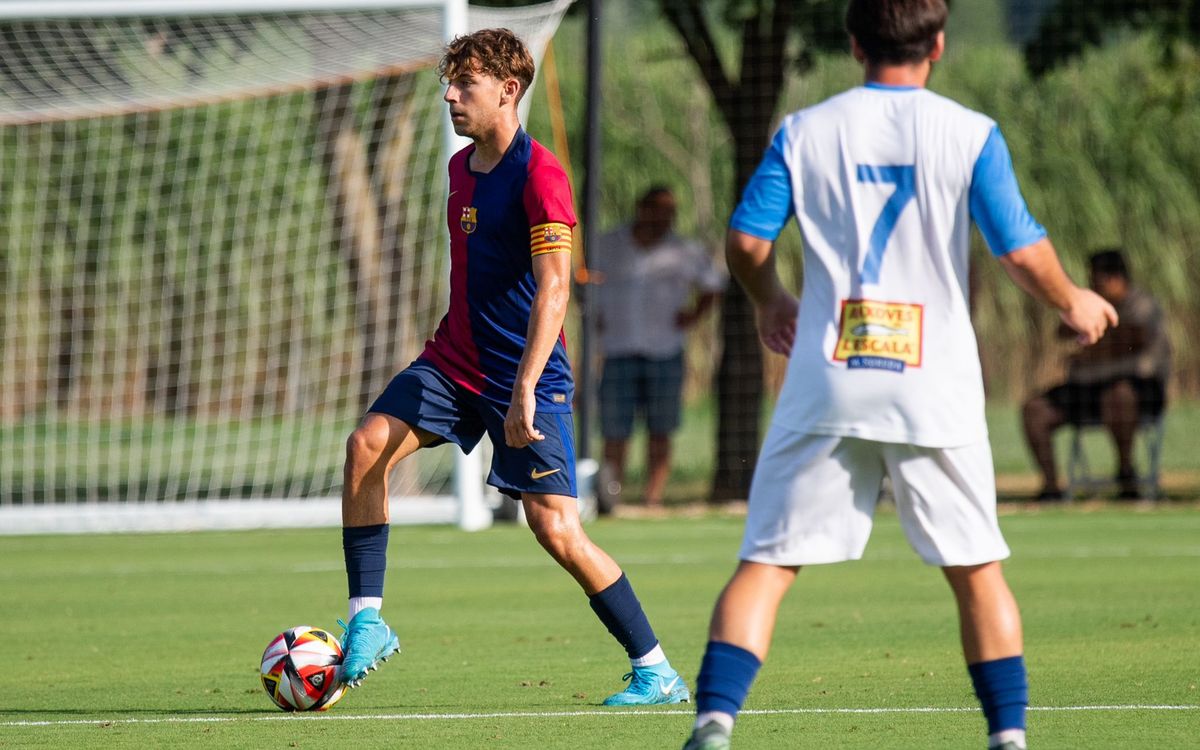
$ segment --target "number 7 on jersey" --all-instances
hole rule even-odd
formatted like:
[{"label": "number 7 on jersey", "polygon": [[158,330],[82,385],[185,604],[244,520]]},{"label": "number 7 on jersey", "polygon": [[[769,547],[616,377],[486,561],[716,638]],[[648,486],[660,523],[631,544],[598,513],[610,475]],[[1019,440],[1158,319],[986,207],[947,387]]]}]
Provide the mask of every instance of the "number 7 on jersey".
[{"label": "number 7 on jersey", "polygon": [[905,207],[915,196],[915,165],[872,166],[859,164],[857,168],[857,180],[863,183],[887,183],[896,185],[896,189],[884,205],[871,233],[868,250],[861,273],[862,283],[878,284],[883,257],[888,242]]}]

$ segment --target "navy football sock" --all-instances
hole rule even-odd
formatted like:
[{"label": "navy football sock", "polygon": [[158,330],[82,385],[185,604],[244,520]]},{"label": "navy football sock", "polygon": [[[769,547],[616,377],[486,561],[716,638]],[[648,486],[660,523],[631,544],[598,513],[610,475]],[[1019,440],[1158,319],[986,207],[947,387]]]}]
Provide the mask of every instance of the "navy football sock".
[{"label": "navy football sock", "polygon": [[346,527],[342,529],[344,556],[350,597],[383,597],[383,592],[389,529],[388,524],[358,527]]},{"label": "navy football sock", "polygon": [[1028,702],[1027,676],[1023,656],[1016,656],[968,665],[968,669],[988,724],[989,735],[1008,729],[1026,729],[1026,709]]},{"label": "navy football sock", "polygon": [[626,576],[623,572],[618,580],[600,592],[589,596],[590,605],[596,614],[609,631],[625,649],[631,660],[640,658],[654,649],[658,642],[639,601],[636,596]]},{"label": "navy football sock", "polygon": [[744,702],[762,662],[752,653],[740,647],[724,642],[710,641],[707,645],[697,680],[697,713],[721,712],[736,717]]}]

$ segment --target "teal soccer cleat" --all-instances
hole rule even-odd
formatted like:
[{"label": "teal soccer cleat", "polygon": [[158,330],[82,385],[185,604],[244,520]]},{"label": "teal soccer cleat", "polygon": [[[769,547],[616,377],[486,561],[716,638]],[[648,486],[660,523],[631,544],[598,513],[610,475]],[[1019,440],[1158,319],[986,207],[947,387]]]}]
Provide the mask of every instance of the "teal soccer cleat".
[{"label": "teal soccer cleat", "polygon": [[339,619],[338,623],[346,630],[342,638],[342,644],[344,655],[341,670],[341,681],[351,688],[358,687],[366,677],[369,671],[377,669],[380,661],[385,661],[394,653],[399,652],[399,642],[394,632],[382,619],[378,609],[369,607],[356,614],[348,625]]},{"label": "teal soccer cleat", "polygon": [[683,750],[729,750],[731,746],[730,741],[730,732],[721,724],[715,721],[710,721],[701,727],[694,730],[687,743],[683,746]]},{"label": "teal soccer cleat", "polygon": [[611,706],[670,704],[690,701],[690,694],[680,675],[665,661],[660,664],[643,667],[635,667],[623,677],[631,682],[626,689],[605,699],[602,705]]}]

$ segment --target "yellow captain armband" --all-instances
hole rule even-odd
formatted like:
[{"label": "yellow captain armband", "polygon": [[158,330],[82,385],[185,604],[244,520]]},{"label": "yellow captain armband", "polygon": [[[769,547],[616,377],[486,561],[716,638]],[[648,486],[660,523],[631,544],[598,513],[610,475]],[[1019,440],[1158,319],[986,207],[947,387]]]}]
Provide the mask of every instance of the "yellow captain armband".
[{"label": "yellow captain armband", "polygon": [[551,222],[533,226],[530,231],[531,256],[535,256],[548,253],[559,252],[570,252],[572,248],[572,232],[571,227],[563,223]]}]

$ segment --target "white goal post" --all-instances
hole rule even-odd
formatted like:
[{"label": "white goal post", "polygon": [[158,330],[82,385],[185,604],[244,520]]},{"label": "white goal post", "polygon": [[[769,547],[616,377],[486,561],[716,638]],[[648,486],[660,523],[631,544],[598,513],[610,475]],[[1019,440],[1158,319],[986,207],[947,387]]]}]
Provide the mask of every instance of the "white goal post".
[{"label": "white goal post", "polygon": [[[462,0],[13,0],[0,3],[0,326],[0,523],[0,534],[186,530],[338,525],[343,443],[369,396],[418,353],[447,305],[448,256],[445,226],[445,160],[465,143],[450,127],[432,69],[446,40],[478,28],[509,26],[526,40],[538,61],[572,0],[509,9],[471,8]],[[392,523],[455,523],[468,530],[490,526],[495,493],[485,490],[482,448],[467,456],[449,447],[420,452],[392,476]]]}]

